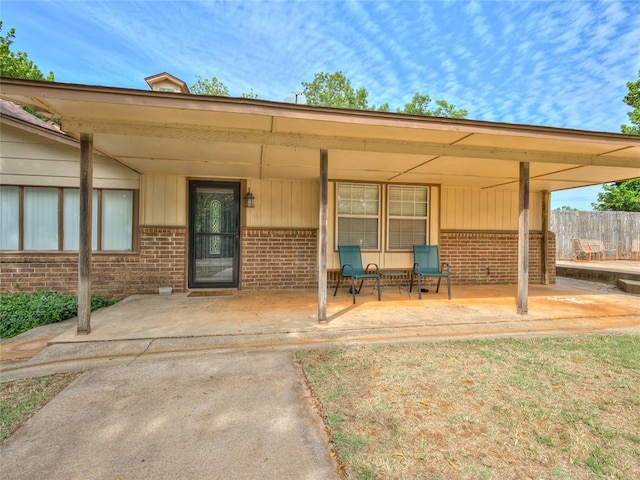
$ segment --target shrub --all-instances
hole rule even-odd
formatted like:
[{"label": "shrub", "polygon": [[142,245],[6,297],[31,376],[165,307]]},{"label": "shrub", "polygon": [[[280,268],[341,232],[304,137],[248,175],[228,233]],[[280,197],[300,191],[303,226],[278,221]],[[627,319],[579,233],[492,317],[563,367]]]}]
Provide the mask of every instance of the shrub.
[{"label": "shrub", "polygon": [[[77,315],[77,296],[62,294],[45,290],[41,290],[34,293],[9,293],[0,295],[0,338],[10,338],[36,327],[69,319]],[[117,300],[106,298],[100,295],[91,295],[91,311],[114,304]]]}]

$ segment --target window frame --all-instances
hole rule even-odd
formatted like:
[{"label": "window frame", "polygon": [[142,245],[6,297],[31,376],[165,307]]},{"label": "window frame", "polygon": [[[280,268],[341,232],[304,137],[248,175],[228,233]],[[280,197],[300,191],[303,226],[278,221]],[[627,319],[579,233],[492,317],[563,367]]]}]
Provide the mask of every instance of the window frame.
[{"label": "window frame", "polygon": [[[68,187],[36,185],[13,185],[3,185],[3,187],[17,187],[18,191],[18,250],[0,250],[4,252],[29,252],[67,254],[78,253],[79,249],[64,249],[64,214],[64,190],[79,190],[79,187]],[[97,194],[97,205],[91,220],[97,224],[97,237],[94,241],[97,246],[92,248],[94,253],[115,254],[129,254],[138,252],[138,246],[139,196],[139,189],[113,188],[93,188],[93,195]],[[25,250],[24,246],[25,240],[25,188],[57,188],[57,214],[58,218],[57,243],[57,249],[37,250]],[[132,196],[131,229],[131,248],[127,250],[106,250],[102,249],[103,238],[103,191],[122,191],[131,192]]]},{"label": "window frame", "polygon": [[[376,237],[376,246],[373,248],[360,247],[362,251],[373,252],[377,252],[381,251],[381,238],[382,220],[383,216],[382,212],[383,202],[382,194],[383,194],[382,184],[378,183],[339,181],[335,181],[335,219],[334,246],[336,253],[339,242],[339,224],[340,218],[354,218],[371,219],[375,218],[377,222]],[[378,199],[377,214],[375,215],[359,214],[341,214],[339,211],[339,191],[341,185],[351,185],[375,187],[378,191]]]},{"label": "window frame", "polygon": [[[385,227],[386,233],[386,243],[385,247],[387,252],[408,252],[412,251],[412,247],[408,248],[392,248],[391,243],[391,227],[390,229],[391,220],[422,220],[425,224],[425,244],[429,244],[430,232],[430,215],[431,193],[431,189],[428,185],[402,184],[387,184],[386,193],[386,223]],[[390,203],[391,201],[391,195],[390,190],[393,188],[401,188],[424,189],[426,192],[426,216],[404,215],[392,215]]]}]

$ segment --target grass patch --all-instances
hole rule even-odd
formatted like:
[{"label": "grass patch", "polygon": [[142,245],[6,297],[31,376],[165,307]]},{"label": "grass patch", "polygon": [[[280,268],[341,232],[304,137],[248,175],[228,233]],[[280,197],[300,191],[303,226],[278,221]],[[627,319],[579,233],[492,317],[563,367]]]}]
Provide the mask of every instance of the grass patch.
[{"label": "grass patch", "polygon": [[427,478],[469,479],[532,478],[593,479],[613,478],[623,480],[640,479],[640,335],[603,336],[594,335],[565,338],[484,340],[298,351],[296,355],[327,425],[342,473],[348,479],[404,479]]},{"label": "grass patch", "polygon": [[0,384],[0,443],[7,438],[31,417],[35,413],[66,387],[78,376],[80,372],[74,372],[7,382]]},{"label": "grass patch", "polygon": [[[32,293],[12,293],[0,294],[0,338],[11,338],[36,327],[62,321],[76,316],[78,307],[77,296],[62,294],[45,290]],[[91,296],[91,311],[114,304],[118,301],[95,294]]]}]

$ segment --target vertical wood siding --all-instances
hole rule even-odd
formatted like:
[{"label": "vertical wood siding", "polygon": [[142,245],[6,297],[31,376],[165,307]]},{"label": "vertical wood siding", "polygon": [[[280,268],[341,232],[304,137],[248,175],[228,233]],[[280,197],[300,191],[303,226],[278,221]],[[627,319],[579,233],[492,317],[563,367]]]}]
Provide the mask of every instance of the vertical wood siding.
[{"label": "vertical wood siding", "polygon": [[[78,188],[79,182],[80,147],[58,142],[51,139],[29,133],[3,124],[0,148],[0,184],[7,185],[72,187]],[[140,185],[140,175],[117,161],[99,154],[94,154],[93,188],[111,188],[138,189]]]},{"label": "vertical wood siding", "polygon": [[[486,190],[457,187],[442,187],[442,209],[441,228],[448,230],[478,230],[509,231],[518,230],[518,218],[519,208],[518,191],[504,190]],[[530,197],[529,229],[536,230],[541,230],[541,193],[531,192]]]},{"label": "vertical wood siding", "polygon": [[319,196],[319,184],[315,181],[257,180],[248,180],[248,186],[255,197],[255,208],[246,210],[246,226],[250,228],[266,227],[291,228],[318,228]]},{"label": "vertical wood siding", "polygon": [[141,189],[141,212],[140,221],[141,225],[168,226],[186,226],[187,222],[187,180],[185,176],[163,175],[143,175]]},{"label": "vertical wood siding", "polygon": [[550,230],[555,232],[557,241],[557,259],[572,259],[571,239],[578,238],[601,240],[606,243],[618,246],[619,258],[628,258],[630,248],[633,238],[640,239],[640,213],[636,212],[562,211],[551,211]]}]

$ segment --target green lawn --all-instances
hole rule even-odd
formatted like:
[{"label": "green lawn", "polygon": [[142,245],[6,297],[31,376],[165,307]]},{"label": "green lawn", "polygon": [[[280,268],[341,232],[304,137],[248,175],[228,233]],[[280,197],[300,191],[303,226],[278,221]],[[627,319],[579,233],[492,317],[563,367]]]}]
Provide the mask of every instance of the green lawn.
[{"label": "green lawn", "polygon": [[361,347],[299,351],[297,357],[329,431],[341,472],[349,479],[624,479],[640,479],[640,335],[612,335],[563,338],[511,339]]}]

